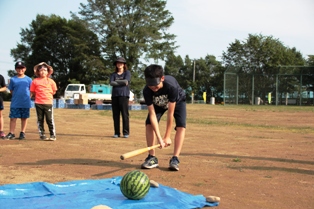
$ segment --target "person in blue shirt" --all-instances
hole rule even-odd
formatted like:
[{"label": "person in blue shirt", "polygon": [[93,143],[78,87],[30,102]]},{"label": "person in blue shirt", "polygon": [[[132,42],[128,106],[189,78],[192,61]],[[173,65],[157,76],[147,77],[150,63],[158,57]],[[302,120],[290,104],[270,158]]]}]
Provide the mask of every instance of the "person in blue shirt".
[{"label": "person in blue shirt", "polygon": [[32,82],[31,78],[25,75],[26,67],[23,61],[19,61],[15,63],[15,68],[17,75],[11,78],[9,84],[8,88],[11,92],[12,96],[10,107],[10,111],[9,115],[10,121],[10,131],[4,139],[10,140],[11,139],[15,139],[15,132],[16,122],[19,117],[21,120],[21,127],[20,134],[18,139],[22,140],[26,138],[25,133],[27,125],[27,120],[30,116],[31,101],[30,94],[30,87]]},{"label": "person in blue shirt", "polygon": [[114,63],[115,68],[115,72],[111,74],[110,79],[110,85],[113,86],[111,95],[112,103],[112,109],[114,125],[114,133],[113,137],[116,138],[120,137],[121,133],[120,128],[120,113],[122,116],[122,133],[124,138],[128,138],[130,133],[129,124],[129,105],[130,89],[129,85],[131,81],[131,74],[126,65],[126,60],[122,57],[118,57]]}]

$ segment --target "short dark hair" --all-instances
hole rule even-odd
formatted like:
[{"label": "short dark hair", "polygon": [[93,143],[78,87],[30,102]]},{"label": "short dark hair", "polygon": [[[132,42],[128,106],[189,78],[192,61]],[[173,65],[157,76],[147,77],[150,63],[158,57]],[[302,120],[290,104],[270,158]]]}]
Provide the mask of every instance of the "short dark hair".
[{"label": "short dark hair", "polygon": [[160,77],[164,76],[164,71],[162,66],[154,64],[150,65],[144,70],[145,79],[146,78],[162,78]]}]

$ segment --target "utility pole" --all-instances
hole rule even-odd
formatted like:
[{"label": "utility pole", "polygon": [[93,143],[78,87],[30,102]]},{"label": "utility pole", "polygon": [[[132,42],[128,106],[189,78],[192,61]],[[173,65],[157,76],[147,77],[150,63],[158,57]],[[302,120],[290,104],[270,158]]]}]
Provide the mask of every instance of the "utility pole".
[{"label": "utility pole", "polygon": [[[193,74],[193,85],[195,81],[195,59],[194,61]],[[192,101],[192,104],[194,104],[194,90],[193,88],[192,90],[192,99],[191,97]],[[192,87],[194,88],[194,86]]]}]

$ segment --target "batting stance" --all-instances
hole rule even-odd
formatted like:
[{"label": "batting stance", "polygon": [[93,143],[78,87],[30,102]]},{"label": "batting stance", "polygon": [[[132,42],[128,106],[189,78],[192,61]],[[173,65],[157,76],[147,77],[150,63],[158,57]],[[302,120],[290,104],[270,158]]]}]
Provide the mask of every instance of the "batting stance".
[{"label": "batting stance", "polygon": [[[169,170],[178,171],[180,162],[178,158],[182,148],[185,135],[186,125],[186,96],[184,91],[180,86],[175,78],[169,75],[165,75],[162,66],[153,64],[147,67],[144,72],[146,83],[146,85],[143,90],[143,94],[148,110],[148,116],[146,120],[146,138],[148,147],[154,145],[156,141],[156,136],[161,148],[168,147],[171,143],[170,137],[174,118],[177,126],[175,128],[176,132],[174,142],[174,151],[173,156],[170,160],[169,165]],[[155,154],[155,149],[151,149],[145,161],[141,166],[143,168],[153,168],[158,167],[158,160]],[[166,130],[164,136],[161,136],[159,128],[159,122],[162,116],[167,110],[167,117]]]}]

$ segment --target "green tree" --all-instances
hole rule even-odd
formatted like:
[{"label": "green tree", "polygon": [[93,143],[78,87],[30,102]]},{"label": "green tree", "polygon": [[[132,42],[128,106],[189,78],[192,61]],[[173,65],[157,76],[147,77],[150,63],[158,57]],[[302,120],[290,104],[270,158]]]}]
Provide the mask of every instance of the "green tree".
[{"label": "green tree", "polygon": [[190,59],[188,55],[186,55],[185,60],[182,59],[181,56],[176,56],[173,54],[169,54],[166,60],[165,67],[165,74],[171,75],[175,77],[178,81],[181,87],[186,90],[187,96],[187,100],[191,100],[192,92],[194,93],[194,100],[203,100],[203,92],[207,92],[207,102],[209,97],[214,96],[218,96],[222,93],[223,85],[223,68],[220,62],[216,60],[215,56],[209,55],[206,56],[205,59],[201,58],[193,60]]},{"label": "green tree", "polygon": [[[79,12],[81,18],[87,22],[91,30],[98,35],[102,46],[101,52],[104,59],[114,61],[118,55],[126,58],[128,65],[132,72],[141,71],[143,67],[141,62],[141,58],[147,61],[152,58],[157,64],[159,60],[164,60],[168,53],[172,53],[175,48],[175,35],[168,33],[168,30],[174,20],[169,11],[165,9],[166,1],[162,0],[152,0],[148,1],[140,0],[100,0],[98,1],[88,0],[87,4],[81,4],[81,9]],[[138,78],[132,76],[132,82]],[[74,13],[72,18],[78,18]],[[137,76],[141,76],[141,72],[138,72]]]},{"label": "green tree", "polygon": [[[281,66],[304,65],[305,61],[301,53],[294,48],[289,48],[279,41],[271,36],[255,35],[249,34],[249,37],[244,41],[234,40],[236,41],[230,44],[226,52],[223,52],[222,60],[226,68],[231,67],[238,67],[238,73],[240,78],[247,78],[241,80],[245,80],[248,82],[240,82],[239,89],[239,94],[244,94],[250,97],[251,95],[252,84],[250,78],[254,75],[258,76],[254,83],[255,87],[254,95],[264,98],[266,97],[267,93],[274,90],[275,77],[274,74],[286,74],[293,73],[286,71],[290,68],[278,68]],[[292,76],[290,77],[285,77],[282,83],[280,92],[288,92],[294,90],[296,78]]]},{"label": "green tree", "polygon": [[111,72],[105,70],[103,61],[100,55],[100,43],[97,37],[93,32],[89,30],[83,22],[78,20],[67,20],[58,16],[54,15],[47,16],[43,15],[37,15],[36,20],[31,21],[30,28],[21,30],[21,43],[17,44],[17,47],[11,50],[11,54],[16,60],[21,59],[26,62],[27,68],[26,75],[33,77],[33,66],[40,62],[45,61],[53,67],[54,71],[52,76],[58,86],[57,96],[60,96],[69,82],[73,79],[85,84],[89,84],[101,80],[106,80]]}]

